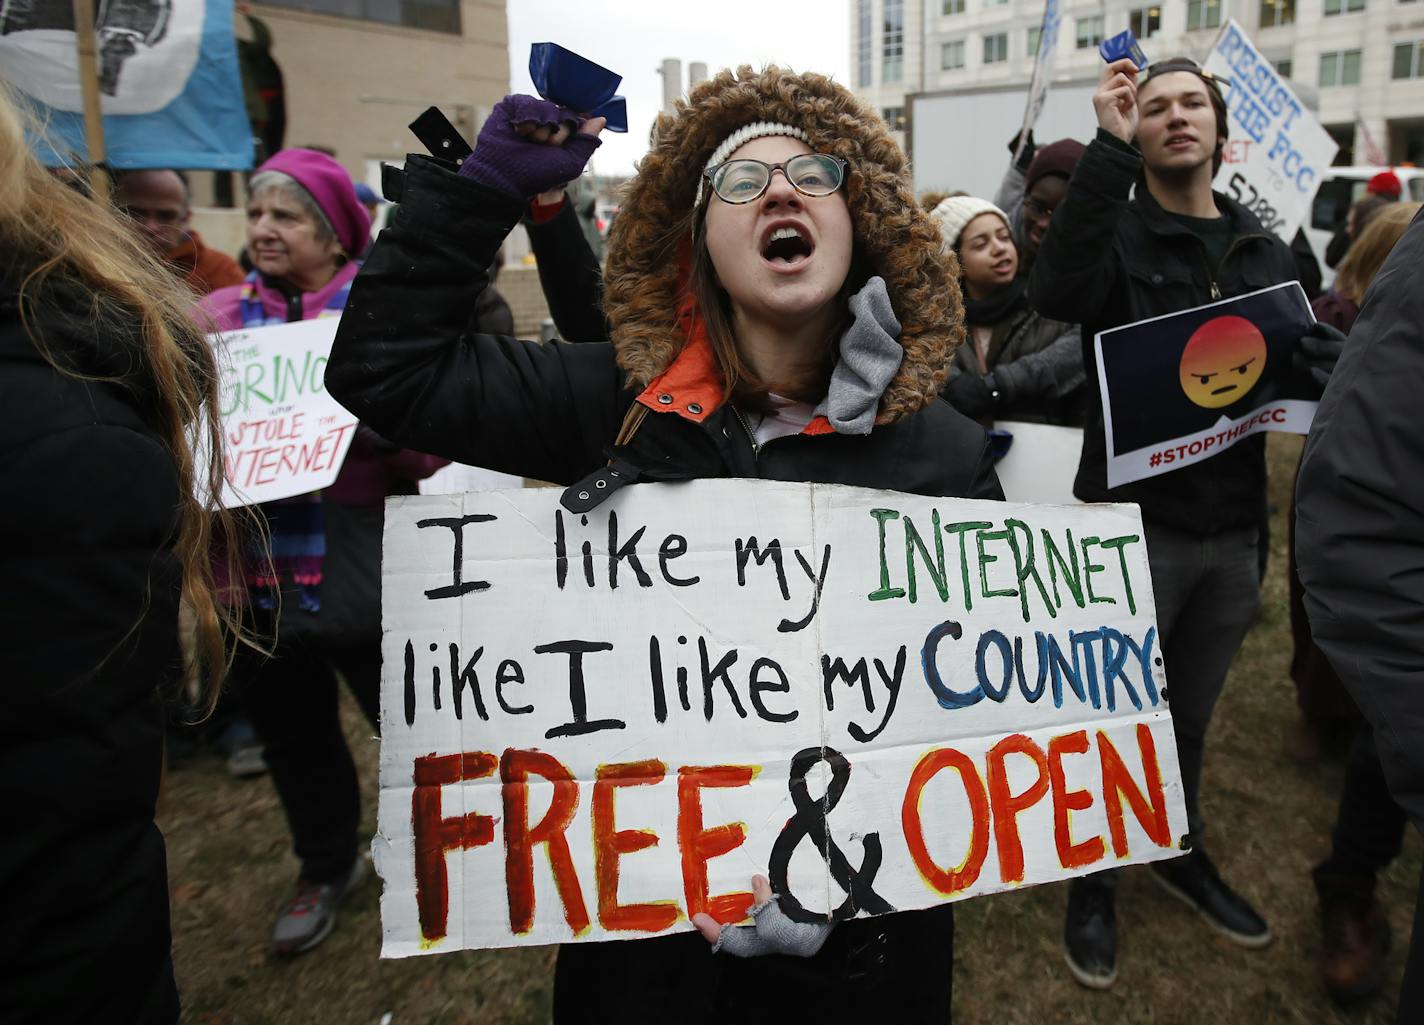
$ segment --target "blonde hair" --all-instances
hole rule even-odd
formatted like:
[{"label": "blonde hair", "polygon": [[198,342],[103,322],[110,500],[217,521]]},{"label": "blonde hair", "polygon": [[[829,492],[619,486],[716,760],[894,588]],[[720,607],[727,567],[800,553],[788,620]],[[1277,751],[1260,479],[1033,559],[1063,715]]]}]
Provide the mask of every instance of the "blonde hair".
[{"label": "blonde hair", "polygon": [[1339,266],[1334,284],[1334,290],[1359,305],[1385,261],[1421,207],[1421,203],[1390,203],[1371,217],[1368,227],[1356,238]]},{"label": "blonde hair", "polygon": [[244,637],[236,612],[218,598],[213,563],[214,542],[235,567],[240,545],[234,515],[218,506],[223,484],[222,443],[217,360],[191,313],[196,298],[123,225],[112,210],[70,188],[46,170],[30,151],[25,132],[39,133],[39,128],[0,82],[0,266],[17,286],[21,324],[38,351],[59,373],[84,380],[113,382],[116,378],[82,372],[49,346],[42,326],[58,295],[85,297],[84,322],[96,332],[136,348],[134,366],[141,366],[153,385],[159,435],[172,458],[178,478],[180,512],[175,551],[182,567],[181,598],[195,635],[185,658],[204,715],[213,707],[235,643]]}]

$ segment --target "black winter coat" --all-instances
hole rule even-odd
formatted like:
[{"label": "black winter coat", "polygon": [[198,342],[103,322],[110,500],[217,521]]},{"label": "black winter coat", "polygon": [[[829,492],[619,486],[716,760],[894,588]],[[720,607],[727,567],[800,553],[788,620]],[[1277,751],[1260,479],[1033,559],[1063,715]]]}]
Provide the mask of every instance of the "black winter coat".
[{"label": "black winter coat", "polygon": [[[13,824],[0,846],[0,1020],[8,1025],[116,1022],[155,1025],[178,1020],[178,1000],[172,971],[165,842],[154,821],[164,750],[160,688],[173,685],[179,673],[178,608],[181,568],[174,550],[179,489],[173,460],[156,430],[143,372],[113,338],[97,336],[93,324],[44,315],[34,325],[52,355],[80,373],[121,376],[123,383],[88,382],[58,372],[42,357],[20,323],[15,291],[0,278],[0,461],[10,485],[0,506],[0,533],[6,540],[0,560],[0,630],[6,662],[0,685],[0,806]],[[75,296],[69,307],[82,317],[86,298]]]},{"label": "black winter coat", "polygon": [[[466,332],[493,252],[522,214],[522,203],[421,160],[409,161],[400,222],[382,234],[352,289],[327,368],[326,385],[341,402],[389,439],[454,459],[565,485],[605,471],[606,453],[635,397],[606,342],[542,345]],[[952,962],[952,910],[948,906],[844,923],[814,959],[773,957],[744,960],[714,954],[696,933],[642,941],[568,945],[561,951],[555,992],[556,1018],[563,1022],[787,1020],[857,1021],[889,1011],[901,1022],[947,1022]],[[698,423],[675,412],[649,414],[630,444],[616,451],[626,478],[666,480],[732,476],[849,484],[943,496],[1001,498],[983,429],[938,400],[919,412],[860,437],[835,434],[779,438],[758,450],[733,409],[722,406]],[[670,408],[682,408],[684,397],[668,395]]]},{"label": "black winter coat", "polygon": [[1284,242],[1263,228],[1252,213],[1225,195],[1214,193],[1216,204],[1232,221],[1234,238],[1220,266],[1211,266],[1202,241],[1161,209],[1143,182],[1141,154],[1101,129],[1080,162],[1036,259],[1030,282],[1030,301],[1043,316],[1081,325],[1088,403],[1084,443],[1073,492],[1084,501],[1137,502],[1144,517],[1190,533],[1203,534],[1258,524],[1263,511],[1265,479],[1264,440],[1258,433],[1208,459],[1159,476],[1108,489],[1103,413],[1094,349],[1094,337],[1101,331],[1298,279],[1294,258]]},{"label": "black winter coat", "polygon": [[1370,723],[1393,796],[1420,829],[1424,829],[1424,573],[1424,433],[1420,420],[1420,398],[1424,390],[1424,220],[1417,215],[1373,282],[1317,412],[1301,461],[1296,496],[1296,556],[1313,636]]}]

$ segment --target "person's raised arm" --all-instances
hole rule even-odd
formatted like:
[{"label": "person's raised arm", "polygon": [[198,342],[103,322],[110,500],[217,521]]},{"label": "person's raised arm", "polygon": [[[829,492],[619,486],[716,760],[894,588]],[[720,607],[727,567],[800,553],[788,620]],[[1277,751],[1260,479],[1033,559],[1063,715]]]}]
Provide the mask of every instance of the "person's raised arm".
[{"label": "person's raised arm", "polygon": [[352,288],[327,368],[326,383],[334,396],[378,432],[399,445],[502,471],[557,482],[571,481],[597,465],[630,400],[608,345],[538,345],[469,331],[471,315],[486,283],[495,251],[518,220],[529,197],[577,174],[595,147],[603,119],[591,119],[575,132],[572,114],[530,97],[511,97],[495,107],[481,132],[475,152],[456,175],[425,158],[410,159],[400,218],[382,234]]},{"label": "person's raised arm", "polygon": [[[608,338],[608,326],[602,311],[602,268],[585,235],[573,202],[562,190],[541,196],[526,224],[540,282],[550,313],[560,337],[572,342],[596,341]],[[541,215],[540,206],[548,207],[555,204],[558,209],[550,216]]]},{"label": "person's raised arm", "polygon": [[[1011,159],[993,199],[994,205],[1008,214],[1011,233],[1016,243],[1021,246],[1024,236],[1023,209],[1026,175],[1036,150],[1033,133],[1030,128],[1026,133],[1022,132],[1016,134],[1009,144]],[[1018,147],[1021,138],[1025,138],[1023,148],[1019,152]]]},{"label": "person's raised arm", "polygon": [[1119,283],[1113,244],[1119,221],[1126,207],[1141,167],[1141,157],[1131,145],[1137,126],[1136,84],[1137,67],[1126,58],[1105,66],[1093,101],[1099,129],[1076,168],[1065,196],[1054,214],[1052,230],[1046,234],[1034,264],[1030,282],[1030,301],[1040,315],[1069,323],[1095,323]]}]

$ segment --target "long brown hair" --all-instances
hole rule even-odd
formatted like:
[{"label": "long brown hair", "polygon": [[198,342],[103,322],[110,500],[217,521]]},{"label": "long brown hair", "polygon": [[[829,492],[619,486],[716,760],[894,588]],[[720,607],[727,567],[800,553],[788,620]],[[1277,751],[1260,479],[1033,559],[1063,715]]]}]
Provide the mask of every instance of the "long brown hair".
[{"label": "long brown hair", "polygon": [[1389,204],[1372,217],[1367,228],[1356,238],[1339,266],[1333,288],[1337,292],[1359,305],[1385,261],[1421,207],[1420,203],[1395,203]]},{"label": "long brown hair", "polygon": [[135,348],[133,365],[143,368],[151,388],[157,428],[177,471],[180,505],[175,551],[182,567],[181,598],[194,635],[185,660],[200,697],[195,703],[204,714],[212,709],[235,643],[244,637],[235,611],[217,597],[213,550],[235,559],[241,547],[233,515],[219,507],[223,478],[218,369],[212,350],[191,314],[196,299],[107,208],[68,187],[48,172],[30,152],[24,130],[40,131],[0,83],[0,260],[18,290],[21,324],[41,355],[60,373],[91,381],[119,380],[77,370],[63,352],[51,350],[41,325],[61,297],[83,296],[89,304],[82,316],[97,336]]}]

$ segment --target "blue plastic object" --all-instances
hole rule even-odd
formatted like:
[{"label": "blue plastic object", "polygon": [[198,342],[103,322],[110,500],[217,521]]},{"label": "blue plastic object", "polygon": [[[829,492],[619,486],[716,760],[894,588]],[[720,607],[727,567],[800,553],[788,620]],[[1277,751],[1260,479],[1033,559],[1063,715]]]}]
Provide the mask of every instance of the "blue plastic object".
[{"label": "blue plastic object", "polygon": [[537,92],[543,98],[588,115],[607,118],[607,130],[617,132],[628,131],[625,98],[614,94],[621,82],[621,76],[555,43],[541,42],[532,45],[529,66],[530,75]]},{"label": "blue plastic object", "polygon": [[1129,28],[1103,41],[1099,47],[1099,52],[1105,62],[1110,63],[1125,58],[1132,59],[1139,71],[1147,67],[1148,60],[1138,41]]}]

